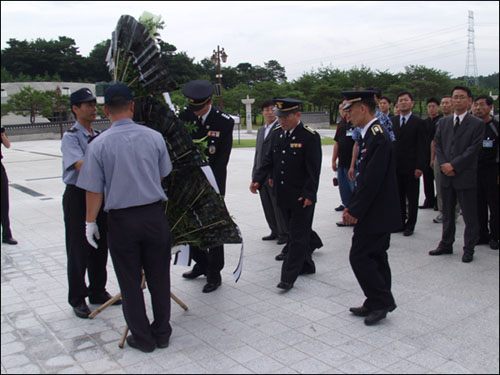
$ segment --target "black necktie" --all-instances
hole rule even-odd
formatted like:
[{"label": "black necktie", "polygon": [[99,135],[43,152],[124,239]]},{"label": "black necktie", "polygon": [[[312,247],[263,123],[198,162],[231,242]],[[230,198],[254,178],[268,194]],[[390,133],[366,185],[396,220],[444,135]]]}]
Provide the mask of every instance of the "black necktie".
[{"label": "black necktie", "polygon": [[454,132],[456,132],[460,124],[460,118],[457,116],[455,121]]},{"label": "black necktie", "polygon": [[406,117],[402,117],[401,127],[403,127],[404,126],[406,121],[405,118]]}]

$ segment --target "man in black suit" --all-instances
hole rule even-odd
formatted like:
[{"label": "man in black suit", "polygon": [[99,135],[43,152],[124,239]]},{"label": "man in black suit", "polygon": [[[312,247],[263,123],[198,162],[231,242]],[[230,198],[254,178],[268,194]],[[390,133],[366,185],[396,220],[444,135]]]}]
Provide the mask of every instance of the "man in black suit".
[{"label": "man in black suit", "polygon": [[[422,175],[426,165],[426,135],[424,121],[412,114],[412,109],[414,105],[412,94],[406,91],[399,94],[397,99],[400,115],[391,118],[396,139],[395,145],[396,169],[401,210],[401,215],[404,225],[396,231],[404,231],[404,236],[412,236],[417,221],[419,192],[419,180]],[[408,201],[408,209],[406,209],[406,201]]]},{"label": "man in black suit", "polygon": [[477,210],[477,178],[478,160],[483,140],[485,126],[484,122],[467,112],[472,103],[472,95],[469,88],[462,86],[456,86],[452,91],[452,100],[454,107],[454,114],[441,119],[435,135],[435,150],[441,170],[440,180],[443,206],[443,228],[441,241],[436,249],[429,252],[430,255],[453,254],[452,246],[455,239],[455,209],[457,198],[460,204],[465,225],[464,238],[464,252],[461,260],[466,263],[473,261],[474,247],[479,239],[479,230]]},{"label": "man in black suit", "polygon": [[271,146],[261,166],[256,172],[250,187],[251,192],[255,194],[271,173],[277,202],[287,223],[289,239],[284,250],[284,262],[282,266],[281,280],[277,287],[284,290],[290,290],[299,275],[315,273],[315,265],[311,256],[314,249],[322,246],[320,238],[312,229],[313,219],[321,168],[322,153],[320,135],[313,130],[304,125],[300,120],[301,114],[299,107],[301,101],[290,98],[275,98],[276,107],[275,111],[281,125],[272,132]]},{"label": "man in black suit", "polygon": [[384,131],[375,115],[376,105],[373,95],[373,91],[342,91],[347,100],[344,110],[350,113],[351,122],[356,126],[361,127],[361,135],[362,139],[358,156],[358,170],[355,191],[343,214],[343,220],[346,225],[355,224],[354,231],[349,259],[354,273],[366,297],[365,301],[361,307],[354,307],[349,309],[354,315],[365,317],[365,325],[372,325],[385,318],[387,314],[396,308],[394,298],[391,292],[391,272],[386,251],[390,248],[390,232],[402,226],[395,169],[394,149],[388,133]]},{"label": "man in black suit", "polygon": [[440,103],[438,99],[432,97],[427,100],[427,110],[429,117],[424,121],[426,133],[425,153],[426,157],[426,163],[423,172],[423,179],[425,198],[423,205],[418,207],[422,209],[433,208],[437,206],[434,185],[434,174],[433,169],[431,166],[431,143],[434,137],[437,123],[442,116],[439,112],[439,107]]},{"label": "man in black suit", "polygon": [[[480,237],[479,244],[489,244],[490,248],[494,250],[499,250],[499,197],[498,193],[499,183],[499,123],[490,115],[493,108],[493,98],[487,95],[480,95],[474,101],[473,110],[473,114],[485,122],[485,132],[481,150],[479,157],[478,172],[478,214],[480,229]],[[489,217],[489,229],[488,226],[488,215]]]},{"label": "man in black suit", "polygon": [[[213,86],[210,82],[202,80],[196,80],[190,82],[183,87],[182,92],[189,102],[188,110],[179,116],[182,120],[195,122],[198,130],[192,135],[192,139],[200,139],[205,137],[208,145],[207,152],[209,164],[214,174],[220,194],[224,197],[226,185],[227,167],[232,147],[234,120],[228,115],[212,105]],[[184,278],[193,279],[204,274],[207,275],[207,283],[202,290],[205,294],[217,289],[221,284],[221,277],[220,272],[224,266],[224,254],[223,245],[207,249],[190,248],[191,257],[196,263],[192,270],[183,274]]]},{"label": "man in black suit", "polygon": [[[269,183],[270,174],[259,190],[259,194],[263,208],[265,217],[269,227],[271,230],[271,234],[262,238],[265,241],[277,239],[279,245],[286,243],[288,238],[286,224],[277,205],[276,198]],[[257,131],[256,147],[252,172],[252,179],[260,166],[261,166],[264,159],[271,146],[271,135],[273,130],[279,126],[279,122],[274,113],[274,102],[271,100],[265,100],[261,106],[263,116],[265,120],[265,124]]]}]

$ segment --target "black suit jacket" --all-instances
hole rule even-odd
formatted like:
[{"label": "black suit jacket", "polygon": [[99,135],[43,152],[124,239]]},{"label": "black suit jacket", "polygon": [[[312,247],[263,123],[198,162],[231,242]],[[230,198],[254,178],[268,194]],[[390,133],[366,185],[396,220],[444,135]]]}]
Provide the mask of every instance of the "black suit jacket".
[{"label": "black suit jacket", "polygon": [[265,125],[258,129],[256,140],[256,146],[254,158],[254,162],[252,172],[252,179],[255,174],[256,170],[261,166],[266,155],[271,147],[271,142],[272,134],[273,130],[279,126],[279,121],[275,120],[270,129],[266,138],[265,135]]},{"label": "black suit jacket", "polygon": [[285,132],[280,126],[272,131],[271,146],[263,161],[262,165],[257,170],[253,178],[253,182],[257,182],[262,186],[270,172],[274,181],[273,190],[276,195],[278,206],[284,208],[295,208],[299,197],[310,199],[312,202],[316,202],[317,193],[321,168],[322,154],[320,136],[313,130],[306,127],[300,122],[293,132],[290,138],[286,139]]},{"label": "black suit jacket", "polygon": [[400,116],[395,116],[391,118],[396,139],[395,145],[396,155],[396,169],[399,174],[413,175],[416,169],[425,170],[426,164],[428,166],[426,154],[426,133],[424,121],[412,114],[406,124],[402,128],[400,124]]},{"label": "black suit jacket", "polygon": [[[213,105],[203,125],[198,127],[197,131],[192,136],[193,139],[200,139],[206,136],[207,146],[206,153],[208,157],[209,163],[212,169],[221,195],[225,195],[227,171],[227,166],[232,148],[234,121],[231,117],[214,106]],[[187,111],[179,116],[185,121],[196,123],[197,117],[191,111]]]},{"label": "black suit jacket", "polygon": [[456,189],[471,189],[477,187],[477,173],[479,153],[480,153],[485,129],[485,125],[483,121],[472,115],[466,114],[463,121],[455,132],[454,128],[453,115],[443,117],[438,123],[434,140],[437,159],[440,165],[447,163],[451,163],[457,176],[452,177],[448,177],[441,172],[440,177],[441,186],[448,187],[452,186]]},{"label": "black suit jacket", "polygon": [[361,143],[360,151],[358,155],[358,173],[356,177],[356,187],[348,206],[349,213],[358,220],[354,230],[364,233],[386,233],[402,227],[401,214],[395,168],[394,148],[389,136],[382,128],[377,120],[370,127]]}]

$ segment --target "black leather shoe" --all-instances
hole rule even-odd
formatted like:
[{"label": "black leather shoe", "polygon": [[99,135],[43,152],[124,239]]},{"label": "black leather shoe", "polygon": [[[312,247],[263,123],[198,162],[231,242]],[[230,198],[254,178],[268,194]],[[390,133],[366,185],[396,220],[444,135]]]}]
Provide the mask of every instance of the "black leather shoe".
[{"label": "black leather shoe", "polygon": [[349,310],[353,315],[361,317],[366,317],[370,314],[371,310],[364,306],[359,306],[361,307],[351,307]]},{"label": "black leather shoe", "polygon": [[490,249],[494,250],[498,250],[499,248],[499,244],[498,240],[493,240],[493,239],[489,241],[489,243]]},{"label": "black leather shoe", "polygon": [[271,233],[270,235],[263,237],[262,236],[262,240],[266,241],[273,240],[277,239],[277,236],[275,234]]},{"label": "black leather shoe", "polygon": [[403,235],[407,237],[413,235],[414,231],[415,230],[411,229],[408,228],[404,230]]},{"label": "black leather shoe", "polygon": [[468,263],[472,262],[473,258],[473,252],[468,251],[464,251],[462,258],[462,262],[467,263]]},{"label": "black leather shoe", "polygon": [[390,307],[378,310],[374,310],[369,313],[366,317],[364,321],[365,325],[366,325],[370,326],[375,324],[379,321],[385,318],[388,312],[393,312],[396,307],[396,305],[395,305],[390,306]]},{"label": "black leather shoe", "polygon": [[4,238],[2,241],[2,243],[11,244],[9,245],[14,245],[18,244],[18,241],[11,237],[7,238]]},{"label": "black leather shoe", "polygon": [[449,254],[452,254],[453,252],[453,250],[446,250],[441,248],[437,248],[437,249],[429,251],[429,255],[434,256]]},{"label": "black leather shoe", "polygon": [[280,281],[281,282],[277,285],[277,289],[278,288],[285,290],[291,290],[289,289],[293,288],[293,283],[291,283]]},{"label": "black leather shoe", "polygon": [[335,211],[339,212],[344,210],[345,208],[343,205],[339,205],[336,209],[335,207]]},{"label": "black leather shoe", "polygon": [[[106,290],[105,292],[99,295],[91,296],[89,296],[89,302],[92,304],[103,304],[107,302],[109,300],[113,298]],[[122,300],[120,299],[116,301],[111,305],[117,306],[122,304]]]},{"label": "black leather shoe", "polygon": [[204,272],[195,267],[190,271],[183,273],[182,276],[184,278],[190,279],[194,279],[200,276],[205,274]]},{"label": "black leather shoe", "polygon": [[275,260],[279,261],[283,261],[285,258],[286,254],[285,254],[281,252],[281,253],[276,256],[275,259]]},{"label": "black leather shoe", "polygon": [[148,353],[153,352],[155,349],[155,347],[147,348],[139,345],[135,340],[132,335],[128,335],[126,339],[128,345],[133,348],[137,349],[143,352]]},{"label": "black leather shoe", "polygon": [[73,310],[76,316],[83,319],[87,319],[89,315],[91,312],[87,304],[84,301],[82,302],[76,306],[73,307]]},{"label": "black leather shoe", "polygon": [[315,274],[316,270],[315,271],[315,266],[309,266],[307,267],[303,267],[300,273],[300,275]]},{"label": "black leather shoe", "polygon": [[167,348],[169,345],[169,339],[165,340],[167,341],[162,341],[158,340],[156,341],[157,345],[157,348]]},{"label": "black leather shoe", "polygon": [[347,225],[349,224],[344,224],[343,221],[338,221],[340,222],[336,222],[336,225],[339,227],[353,227],[354,225],[355,224]]},{"label": "black leather shoe", "polygon": [[202,292],[205,293],[209,293],[214,291],[221,285],[221,281],[220,281],[216,283],[212,283],[208,282],[203,288]]},{"label": "black leather shoe", "polygon": [[286,238],[279,238],[277,242],[278,245],[286,244],[288,241],[288,239]]}]

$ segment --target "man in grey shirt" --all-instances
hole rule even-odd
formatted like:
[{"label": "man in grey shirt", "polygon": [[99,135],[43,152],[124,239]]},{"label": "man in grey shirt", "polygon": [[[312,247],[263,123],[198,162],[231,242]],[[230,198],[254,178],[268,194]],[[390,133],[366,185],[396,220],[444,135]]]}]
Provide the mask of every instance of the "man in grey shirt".
[{"label": "man in grey shirt", "polygon": [[[132,334],[126,338],[129,345],[144,352],[152,352],[156,347],[167,348],[172,330],[170,323],[170,230],[162,203],[168,199],[160,183],[171,172],[172,166],[164,139],[159,132],[133,122],[134,104],[131,89],[120,83],[111,86],[106,90],[104,111],[112,123],[112,127],[95,139],[88,147],[77,184],[81,188],[86,190],[87,204],[86,230],[87,240],[95,247],[94,237],[99,239],[99,230],[95,221],[104,196],[106,197],[104,209],[108,214],[108,242],[115,270],[122,294],[124,316]],[[141,268],[144,270],[153,305],[154,322],[150,324],[146,314],[144,299],[141,287]]]}]

